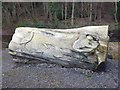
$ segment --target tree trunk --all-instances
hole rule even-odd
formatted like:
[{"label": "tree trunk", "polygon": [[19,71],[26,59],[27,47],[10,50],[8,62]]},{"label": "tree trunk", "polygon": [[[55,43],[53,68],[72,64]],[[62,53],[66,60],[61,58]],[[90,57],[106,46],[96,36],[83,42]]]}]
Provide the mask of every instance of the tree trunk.
[{"label": "tree trunk", "polygon": [[67,20],[66,22],[67,16],[67,2],[65,2],[65,26],[67,22]]},{"label": "tree trunk", "polygon": [[48,17],[48,6],[46,2],[43,2],[43,7],[44,11],[45,23],[47,21]]},{"label": "tree trunk", "polygon": [[97,17],[97,10],[98,12],[97,7],[97,3],[96,1],[94,8],[94,21],[96,21]]},{"label": "tree trunk", "polygon": [[48,3],[48,2],[45,3],[46,9],[46,19],[48,19],[49,15]]},{"label": "tree trunk", "polygon": [[89,21],[89,25],[91,25],[92,19],[92,1],[90,4],[90,10]]},{"label": "tree trunk", "polygon": [[36,2],[34,2],[34,6],[35,10],[34,8],[35,16],[36,18],[38,16],[37,11]]},{"label": "tree trunk", "polygon": [[46,15],[46,7],[45,3],[47,2],[43,2],[43,5],[44,15]]},{"label": "tree trunk", "polygon": [[72,12],[71,19],[71,23],[72,27],[74,23],[73,18],[74,20],[74,7],[75,5],[74,0],[73,0],[72,7]]},{"label": "tree trunk", "polygon": [[13,8],[12,15],[13,19],[11,20],[16,21],[16,3],[13,3]]},{"label": "tree trunk", "polygon": [[117,1],[115,0],[115,22],[117,23],[118,22],[117,19]]},{"label": "tree trunk", "polygon": [[50,9],[50,2],[47,2],[46,6],[47,6],[48,17],[51,22],[53,18],[52,13]]},{"label": "tree trunk", "polygon": [[62,15],[62,21],[63,19],[64,15],[63,17],[64,11],[64,7],[62,2],[62,13],[61,11]]},{"label": "tree trunk", "polygon": [[90,13],[90,4],[91,3],[87,2],[87,12],[88,22],[88,26],[90,23],[89,19]]},{"label": "tree trunk", "polygon": [[7,25],[11,24],[11,15],[9,9],[8,11],[8,7],[5,7],[4,10],[4,16],[7,23]]},{"label": "tree trunk", "polygon": [[101,23],[102,11],[101,12],[102,7],[102,3],[100,2],[99,6],[100,4],[99,9],[99,22]]},{"label": "tree trunk", "polygon": [[81,18],[83,18],[83,2],[81,2]]},{"label": "tree trunk", "polygon": [[35,13],[34,15],[34,9],[33,2],[31,2],[31,5],[32,13],[31,13],[34,18]]}]

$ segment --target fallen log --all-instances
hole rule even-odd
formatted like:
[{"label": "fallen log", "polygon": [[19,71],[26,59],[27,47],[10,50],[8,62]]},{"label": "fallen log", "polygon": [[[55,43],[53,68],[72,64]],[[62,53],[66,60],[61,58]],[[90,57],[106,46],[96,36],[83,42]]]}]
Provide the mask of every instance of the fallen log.
[{"label": "fallen log", "polygon": [[23,62],[23,61],[27,62],[33,60],[37,60],[43,62],[49,63],[53,63],[66,67],[79,67],[81,68],[95,70],[101,63],[106,61],[107,54],[108,40],[108,26],[106,25],[104,26],[88,26],[80,28],[66,29],[54,29],[38,28],[24,27],[20,27],[16,28],[15,32],[9,44],[9,52],[11,56],[12,54],[14,60],[17,62]]}]

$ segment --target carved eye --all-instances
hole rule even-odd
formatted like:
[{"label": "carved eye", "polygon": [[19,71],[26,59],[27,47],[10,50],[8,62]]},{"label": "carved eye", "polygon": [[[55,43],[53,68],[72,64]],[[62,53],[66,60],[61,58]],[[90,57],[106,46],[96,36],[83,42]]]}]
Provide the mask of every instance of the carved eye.
[{"label": "carved eye", "polygon": [[89,42],[89,45],[91,45],[93,44]]},{"label": "carved eye", "polygon": [[89,40],[93,40],[93,37],[89,36],[91,35],[86,35],[87,39]]}]

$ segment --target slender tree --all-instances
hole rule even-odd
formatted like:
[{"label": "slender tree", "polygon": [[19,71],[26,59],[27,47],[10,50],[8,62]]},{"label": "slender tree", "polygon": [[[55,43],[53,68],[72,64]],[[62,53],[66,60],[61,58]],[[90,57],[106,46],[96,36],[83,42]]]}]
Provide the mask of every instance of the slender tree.
[{"label": "slender tree", "polygon": [[89,20],[88,24],[90,24],[89,18],[90,14],[90,4],[91,3],[87,2],[87,10],[88,22]]},{"label": "slender tree", "polygon": [[45,14],[46,12],[46,2],[43,2],[43,5],[44,15],[47,15]]},{"label": "slender tree", "polygon": [[36,18],[38,14],[37,13],[37,8],[36,4],[38,3],[35,2],[33,3],[34,5],[35,10],[34,8],[35,16]]},{"label": "slender tree", "polygon": [[31,2],[31,12],[34,17],[35,13],[34,15],[34,9],[33,2]]},{"label": "slender tree", "polygon": [[12,15],[13,19],[11,20],[16,21],[17,17],[16,4],[17,3],[13,3],[13,9],[12,7],[13,11],[12,9]]},{"label": "slender tree", "polygon": [[45,3],[46,9],[46,18],[48,18],[49,14],[50,9],[49,11],[49,9],[48,2]]},{"label": "slender tree", "polygon": [[115,16],[114,14],[115,18],[115,22],[117,23],[118,22],[117,19],[117,1],[115,0]]},{"label": "slender tree", "polygon": [[83,2],[81,2],[81,18],[83,18]]},{"label": "slender tree", "polygon": [[97,18],[97,13],[98,9],[97,11],[97,5],[98,5],[96,1],[94,8],[94,22]]},{"label": "slender tree", "polygon": [[52,21],[52,15],[50,2],[47,2],[46,6],[47,4],[47,11],[49,20]]},{"label": "slender tree", "polygon": [[102,12],[102,3],[100,1],[99,8],[99,22],[101,22]]},{"label": "slender tree", "polygon": [[63,17],[64,13],[64,7],[62,2],[62,11],[61,9],[62,13],[61,11],[62,15],[62,21],[63,19],[64,15]]},{"label": "slender tree", "polygon": [[7,6],[4,6],[4,8],[3,12],[4,18],[7,23],[7,25],[12,24],[10,23],[11,21],[11,17],[12,19],[10,12],[11,11],[9,11]]},{"label": "slender tree", "polygon": [[65,2],[65,23],[66,25],[67,13],[67,2]]},{"label": "slender tree", "polygon": [[89,24],[91,24],[92,20],[92,1],[90,4],[90,11],[89,20]]},{"label": "slender tree", "polygon": [[72,11],[71,20],[71,24],[73,27],[74,20],[73,22],[74,16],[74,10],[75,4],[74,0],[73,1],[72,6]]},{"label": "slender tree", "polygon": [[43,2],[43,6],[44,12],[45,22],[48,18],[48,12],[49,14],[48,9],[48,3],[47,2]]}]

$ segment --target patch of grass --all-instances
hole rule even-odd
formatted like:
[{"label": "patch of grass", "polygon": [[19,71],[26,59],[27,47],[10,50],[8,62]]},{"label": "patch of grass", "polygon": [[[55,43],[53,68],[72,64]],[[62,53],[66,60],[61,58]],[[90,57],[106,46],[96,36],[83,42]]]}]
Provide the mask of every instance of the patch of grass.
[{"label": "patch of grass", "polygon": [[31,27],[42,28],[47,28],[48,27],[45,23],[41,22],[35,22],[37,23],[33,23],[31,26]]},{"label": "patch of grass", "polygon": [[29,27],[42,28],[47,28],[48,26],[44,23],[40,21],[39,22],[35,22],[31,23],[26,21],[19,23],[15,26],[20,27]]},{"label": "patch of grass", "polygon": [[109,42],[108,50],[108,54],[111,55],[113,60],[118,60],[120,57],[118,50],[119,50],[119,46],[120,42]]},{"label": "patch of grass", "polygon": [[92,80],[92,75],[89,74],[89,76],[88,74],[86,79],[90,80],[91,78]]},{"label": "patch of grass", "polygon": [[114,23],[110,24],[109,25],[109,31],[118,30],[120,29],[120,24]]}]

